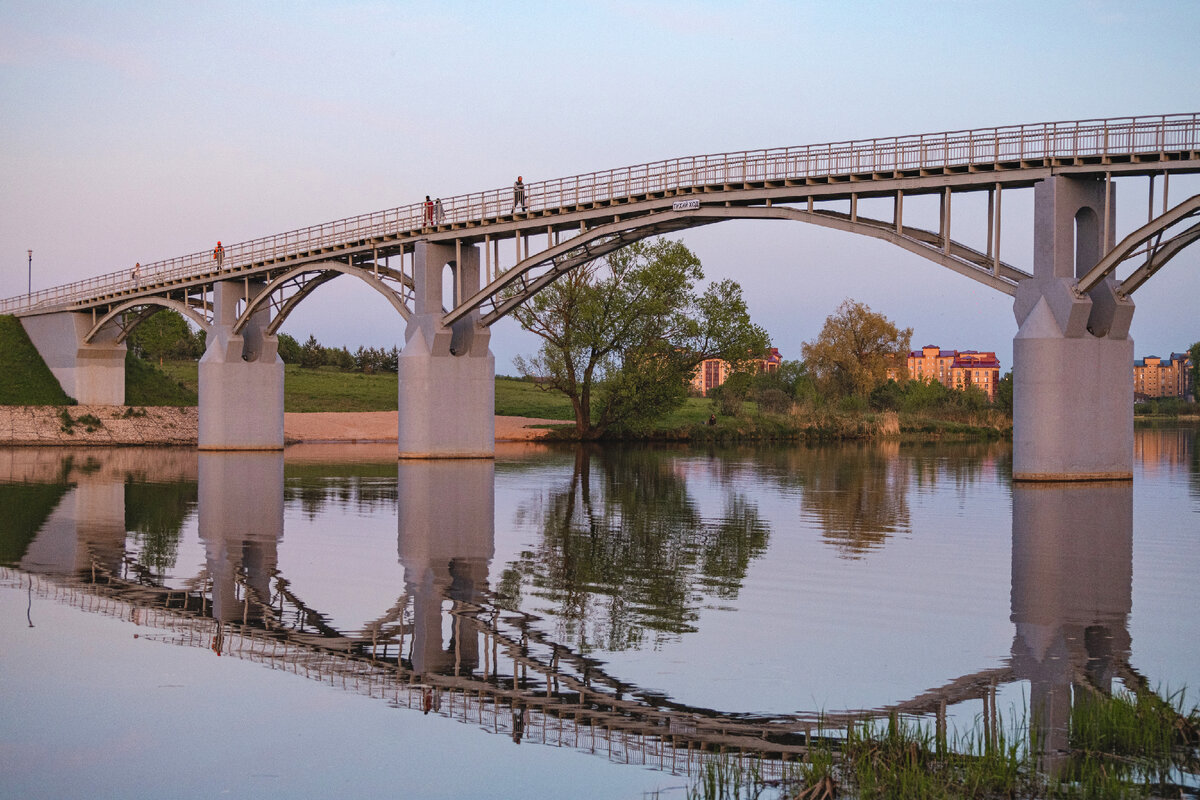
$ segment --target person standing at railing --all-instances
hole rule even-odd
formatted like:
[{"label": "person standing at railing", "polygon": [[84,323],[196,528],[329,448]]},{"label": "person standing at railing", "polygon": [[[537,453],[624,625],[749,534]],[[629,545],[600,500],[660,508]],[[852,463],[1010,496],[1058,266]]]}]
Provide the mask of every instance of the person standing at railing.
[{"label": "person standing at railing", "polygon": [[424,206],[423,225],[428,226],[433,223],[434,215],[434,205],[428,194],[425,199]]},{"label": "person standing at railing", "polygon": [[223,264],[225,252],[221,241],[218,241],[214,249],[212,258],[217,262],[218,269],[223,268]]},{"label": "person standing at railing", "polygon": [[135,290],[140,288],[140,281],[141,273],[140,262],[137,262],[131,272],[131,278],[133,282]]},{"label": "person standing at railing", "polygon": [[434,204],[434,221],[439,225],[443,223],[445,219],[445,215],[441,199],[437,198]]},{"label": "person standing at railing", "polygon": [[525,188],[522,176],[519,176],[513,186],[513,206],[510,213],[514,212],[519,205],[522,211],[527,211]]}]

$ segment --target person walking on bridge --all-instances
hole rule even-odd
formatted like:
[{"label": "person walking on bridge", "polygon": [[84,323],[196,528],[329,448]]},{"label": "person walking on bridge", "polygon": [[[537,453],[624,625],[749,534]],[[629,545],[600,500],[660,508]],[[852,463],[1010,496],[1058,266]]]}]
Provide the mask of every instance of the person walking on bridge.
[{"label": "person walking on bridge", "polygon": [[445,215],[443,205],[441,199],[437,198],[434,203],[434,222],[439,225],[443,223],[445,219]]},{"label": "person walking on bridge", "polygon": [[522,211],[527,211],[525,189],[522,176],[519,176],[513,186],[513,206],[510,213],[514,212],[519,205]]},{"label": "person walking on bridge", "polygon": [[221,241],[218,241],[215,248],[214,248],[212,257],[217,263],[218,270],[224,267],[223,266],[224,256],[225,252]]},{"label": "person walking on bridge", "polygon": [[429,195],[427,195],[424,204],[423,225],[428,226],[433,223],[434,213],[434,205]]},{"label": "person walking on bridge", "polygon": [[135,290],[140,288],[140,281],[141,273],[140,262],[137,262],[131,272],[131,278],[133,282]]}]

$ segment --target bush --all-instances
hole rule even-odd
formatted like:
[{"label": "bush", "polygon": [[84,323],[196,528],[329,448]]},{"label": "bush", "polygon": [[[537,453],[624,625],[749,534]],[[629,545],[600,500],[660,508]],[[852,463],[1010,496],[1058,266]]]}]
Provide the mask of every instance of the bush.
[{"label": "bush", "polygon": [[779,389],[767,389],[759,394],[756,399],[759,410],[766,413],[783,414],[788,412],[792,405],[792,399]]},{"label": "bush", "polygon": [[736,372],[728,376],[725,382],[711,391],[710,395],[714,407],[721,416],[737,416],[743,403],[750,391],[752,377],[749,373],[741,372]]}]

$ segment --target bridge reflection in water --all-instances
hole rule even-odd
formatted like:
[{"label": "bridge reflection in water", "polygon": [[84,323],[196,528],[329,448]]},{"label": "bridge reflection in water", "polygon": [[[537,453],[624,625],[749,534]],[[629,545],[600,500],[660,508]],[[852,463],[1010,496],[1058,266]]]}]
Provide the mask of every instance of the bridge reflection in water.
[{"label": "bridge reflection in water", "polygon": [[[670,771],[689,772],[716,752],[756,760],[767,777],[785,760],[802,757],[815,736],[834,737],[852,721],[893,713],[930,715],[944,732],[948,705],[980,701],[989,739],[997,734],[996,687],[1014,681],[1029,681],[1031,721],[1051,767],[1067,752],[1072,699],[1082,693],[1111,691],[1115,680],[1140,693],[1149,683],[1129,665],[1132,568],[1132,487],[1128,482],[1012,486],[1012,650],[1008,665],[977,672],[881,709],[771,716],[688,706],[621,681],[593,658],[552,639],[533,616],[510,608],[490,590],[489,567],[495,552],[495,461],[404,461],[396,466],[397,553],[404,573],[403,595],[358,631],[340,631],[279,572],[279,548],[285,531],[284,454],[142,451],[129,463],[124,450],[73,459],[30,450],[0,455],[1,482],[42,481],[63,491],[23,548],[17,570],[3,569],[5,582],[28,581],[32,591],[159,629],[158,638],[263,663],[403,706],[437,713],[525,741],[572,747]],[[202,573],[167,587],[152,567],[127,548],[127,481],[149,473],[159,480],[196,481],[199,528],[206,563]]]}]

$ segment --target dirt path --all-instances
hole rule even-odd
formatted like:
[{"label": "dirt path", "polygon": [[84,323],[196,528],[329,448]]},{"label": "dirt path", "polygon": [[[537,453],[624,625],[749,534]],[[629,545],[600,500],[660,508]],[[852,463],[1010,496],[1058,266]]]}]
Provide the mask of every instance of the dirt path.
[{"label": "dirt path", "polygon": [[[320,412],[316,413],[284,413],[285,440],[290,441],[316,442],[327,441],[396,441],[398,426],[397,412]],[[560,420],[551,420],[506,416],[495,416],[495,441],[525,441],[538,439],[545,433],[545,429],[537,426],[567,424]]]},{"label": "dirt path", "polygon": [[[195,445],[198,437],[198,414],[196,408],[153,407],[128,409],[123,406],[81,406],[65,407],[71,423],[64,424],[61,407],[0,406],[0,445]],[[319,413],[285,413],[284,425],[286,442],[397,442],[398,412],[323,412]],[[539,439],[547,432],[543,426],[568,424],[562,421],[508,416],[495,416],[496,442],[519,442]]]}]

